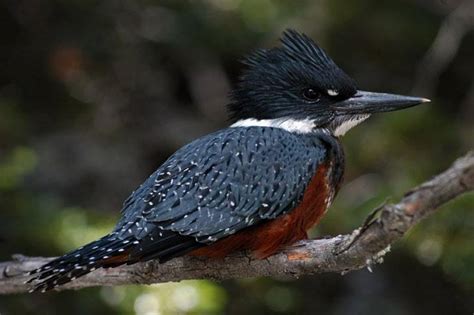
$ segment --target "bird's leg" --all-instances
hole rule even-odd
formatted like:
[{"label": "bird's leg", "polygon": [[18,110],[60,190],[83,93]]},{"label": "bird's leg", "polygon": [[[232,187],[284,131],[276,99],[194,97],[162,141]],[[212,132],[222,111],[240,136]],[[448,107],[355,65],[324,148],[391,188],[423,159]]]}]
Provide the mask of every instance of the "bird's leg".
[{"label": "bird's leg", "polygon": [[381,212],[387,203],[389,199],[388,197],[384,202],[373,210],[367,217],[364,221],[363,225],[357,229],[352,232],[347,241],[345,241],[342,247],[336,249],[334,252],[335,256],[343,253],[350,249],[355,243],[373,223],[377,221]]}]

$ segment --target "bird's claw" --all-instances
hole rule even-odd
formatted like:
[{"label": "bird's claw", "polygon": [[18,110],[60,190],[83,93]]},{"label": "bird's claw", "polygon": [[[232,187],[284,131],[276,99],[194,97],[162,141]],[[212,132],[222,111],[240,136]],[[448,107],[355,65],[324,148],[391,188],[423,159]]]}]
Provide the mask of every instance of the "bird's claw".
[{"label": "bird's claw", "polygon": [[388,197],[384,202],[373,210],[367,217],[361,227],[353,231],[349,237],[345,240],[335,249],[334,254],[339,255],[349,250],[360,238],[368,229],[373,223],[377,221],[381,212],[384,208],[388,202]]}]

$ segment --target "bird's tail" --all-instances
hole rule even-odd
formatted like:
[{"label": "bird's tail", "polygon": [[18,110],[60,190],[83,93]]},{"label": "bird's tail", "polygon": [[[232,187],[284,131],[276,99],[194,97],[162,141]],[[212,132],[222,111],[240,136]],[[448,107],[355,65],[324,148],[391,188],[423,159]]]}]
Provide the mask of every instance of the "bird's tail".
[{"label": "bird's tail", "polygon": [[71,281],[88,273],[98,268],[105,267],[105,268],[118,266],[123,264],[130,263],[129,256],[129,251],[134,245],[138,243],[136,240],[124,239],[120,239],[112,235],[107,235],[100,239],[53,260],[39,268],[30,272],[33,277],[26,282],[33,283],[34,286],[31,292],[38,291],[44,292]]}]

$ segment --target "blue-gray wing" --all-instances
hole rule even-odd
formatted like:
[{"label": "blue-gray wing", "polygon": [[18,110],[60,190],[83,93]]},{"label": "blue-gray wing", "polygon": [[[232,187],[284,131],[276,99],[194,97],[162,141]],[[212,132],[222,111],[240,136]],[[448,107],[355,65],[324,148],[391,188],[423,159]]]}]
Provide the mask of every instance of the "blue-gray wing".
[{"label": "blue-gray wing", "polygon": [[293,209],[301,199],[305,189],[316,169],[325,160],[326,148],[317,139],[290,133],[278,128],[252,127],[248,128],[228,128],[199,139],[183,147],[172,156],[135,191],[124,203],[123,217],[115,229],[118,234],[131,234],[138,239],[144,238],[151,230],[172,231],[184,236],[189,236],[201,243],[210,243],[245,228],[276,217]]}]

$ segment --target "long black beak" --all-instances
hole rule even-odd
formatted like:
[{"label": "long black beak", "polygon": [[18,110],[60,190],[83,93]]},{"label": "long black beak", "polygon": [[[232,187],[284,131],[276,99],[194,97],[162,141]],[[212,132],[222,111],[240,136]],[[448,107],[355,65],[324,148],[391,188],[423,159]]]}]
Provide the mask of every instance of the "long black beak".
[{"label": "long black beak", "polygon": [[350,98],[335,104],[333,106],[337,114],[369,114],[381,112],[385,112],[398,110],[414,106],[423,103],[430,102],[430,100],[425,98],[413,97],[400,95],[362,91],[358,91],[354,96]]}]

